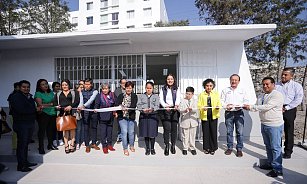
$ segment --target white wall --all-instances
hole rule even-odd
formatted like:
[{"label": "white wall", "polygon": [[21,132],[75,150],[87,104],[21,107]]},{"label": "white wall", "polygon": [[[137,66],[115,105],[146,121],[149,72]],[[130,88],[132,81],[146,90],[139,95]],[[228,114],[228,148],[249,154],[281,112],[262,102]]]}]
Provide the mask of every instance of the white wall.
[{"label": "white wall", "polygon": [[[201,83],[205,78],[214,76],[216,73],[217,83],[216,89],[220,91],[229,85],[229,76],[234,73],[238,73],[241,77],[241,85],[248,90],[251,102],[255,101],[255,95],[254,88],[248,67],[247,61],[243,47],[243,42],[183,42],[161,43],[141,43],[129,45],[98,46],[57,48],[32,49],[28,49],[13,51],[2,51],[0,76],[3,80],[0,90],[0,94],[4,97],[0,101],[0,106],[7,106],[6,98],[12,90],[13,83],[22,79],[27,79],[32,83],[31,92],[34,93],[36,82],[39,78],[44,78],[50,81],[54,81],[54,57],[75,56],[124,54],[132,54],[174,52],[180,53],[179,62],[179,68],[183,67],[193,66],[216,67],[214,71],[208,70],[186,70],[184,82],[180,87],[183,92],[187,85],[193,85],[199,93],[202,90]],[[260,136],[260,125],[257,113],[246,114],[248,119],[245,123],[246,131],[246,135]],[[225,134],[224,118],[222,116],[219,121],[220,125],[219,127],[221,135]]]}]

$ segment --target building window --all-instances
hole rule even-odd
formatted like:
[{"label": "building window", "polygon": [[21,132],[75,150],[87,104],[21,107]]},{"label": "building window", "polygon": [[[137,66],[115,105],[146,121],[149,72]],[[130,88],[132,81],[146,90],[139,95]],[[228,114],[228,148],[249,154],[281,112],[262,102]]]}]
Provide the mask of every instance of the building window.
[{"label": "building window", "polygon": [[144,12],[144,16],[147,17],[151,17],[152,15],[152,9],[150,8],[144,8],[143,10]]},{"label": "building window", "polygon": [[93,8],[93,2],[89,2],[85,4],[87,4],[87,10],[92,10]]},{"label": "building window", "polygon": [[152,27],[152,23],[147,23],[149,24],[143,24],[144,28],[151,28]]},{"label": "building window", "polygon": [[118,6],[119,4],[119,0],[112,0],[112,6]]},{"label": "building window", "polygon": [[107,8],[108,6],[108,0],[101,0],[101,5],[100,6],[103,10],[103,8]]},{"label": "building window", "polygon": [[134,19],[134,12],[136,11],[132,10],[128,10],[130,11],[127,11],[127,19]]},{"label": "building window", "polygon": [[135,28],[135,25],[130,25],[132,26],[127,26],[127,29]]},{"label": "building window", "polygon": [[78,17],[73,17],[72,20],[72,25],[76,27],[77,25],[78,27]]},{"label": "building window", "polygon": [[107,14],[105,15],[101,15],[100,18],[100,24],[101,26],[105,26],[108,25],[108,15]]},{"label": "building window", "polygon": [[116,13],[112,13],[112,25],[118,25],[119,19],[118,21],[118,17],[119,13],[118,12]]},{"label": "building window", "polygon": [[93,16],[89,17],[87,17],[87,25],[89,25],[93,24]]},{"label": "building window", "polygon": [[94,82],[94,88],[99,89],[102,83],[111,83],[112,87],[118,86],[119,79],[125,77],[136,84],[134,89],[137,94],[142,94],[144,86],[143,81],[143,55],[130,55],[128,54],[124,55],[118,54],[120,55],[110,56],[106,55],[102,56],[71,57],[62,57],[54,59],[55,65],[55,81],[60,81],[64,79],[69,79],[72,85],[77,84],[79,80],[87,78],[92,78]]}]

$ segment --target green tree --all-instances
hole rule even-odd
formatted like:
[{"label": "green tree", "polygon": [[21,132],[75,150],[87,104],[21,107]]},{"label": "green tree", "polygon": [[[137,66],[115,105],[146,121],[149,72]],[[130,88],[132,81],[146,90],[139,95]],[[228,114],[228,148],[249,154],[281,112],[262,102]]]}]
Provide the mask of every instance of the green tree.
[{"label": "green tree", "polygon": [[[206,24],[220,24],[224,25],[243,24],[262,24],[273,23],[277,24],[277,29],[268,33],[246,41],[245,43],[246,51],[249,60],[255,63],[266,61],[277,61],[279,65],[278,70],[282,64],[286,64],[288,59],[298,62],[305,59],[306,47],[306,27],[307,23],[306,17],[300,18],[301,13],[307,9],[305,7],[307,0],[240,0],[223,1],[217,0],[196,0],[195,5],[199,10],[199,14]],[[279,72],[277,72],[277,79],[279,76]]]},{"label": "green tree", "polygon": [[10,35],[15,35],[18,33],[19,29],[20,15],[22,4],[20,0],[3,0],[1,1],[0,2],[0,32],[1,36]]},{"label": "green tree", "polygon": [[161,22],[163,21],[156,22],[154,26],[157,27],[166,27],[181,26],[189,26],[189,20],[184,20],[174,21],[175,20],[168,22]]},{"label": "green tree", "polygon": [[69,9],[67,5],[66,1],[56,0],[29,0],[26,4],[23,11],[26,15],[23,21],[23,26],[26,31],[30,34],[37,33],[53,33],[66,32],[71,30],[72,26],[69,20],[69,15],[68,13]]}]

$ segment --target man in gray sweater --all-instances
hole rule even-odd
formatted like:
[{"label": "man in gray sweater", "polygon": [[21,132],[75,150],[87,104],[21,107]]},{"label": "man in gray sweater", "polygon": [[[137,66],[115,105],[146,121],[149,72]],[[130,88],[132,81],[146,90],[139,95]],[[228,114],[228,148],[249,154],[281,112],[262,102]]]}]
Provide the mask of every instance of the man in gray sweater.
[{"label": "man in gray sweater", "polygon": [[262,94],[258,97],[256,105],[245,105],[243,109],[254,111],[259,111],[259,114],[261,122],[261,131],[266,148],[267,156],[267,162],[265,165],[261,165],[260,168],[266,170],[272,170],[266,176],[275,177],[283,175],[282,169],[282,153],[281,142],[284,123],[283,120],[283,116],[282,112],[283,104],[284,99],[282,94],[274,89],[275,87],[275,80],[271,77],[265,77],[262,81],[263,88],[264,94]]}]

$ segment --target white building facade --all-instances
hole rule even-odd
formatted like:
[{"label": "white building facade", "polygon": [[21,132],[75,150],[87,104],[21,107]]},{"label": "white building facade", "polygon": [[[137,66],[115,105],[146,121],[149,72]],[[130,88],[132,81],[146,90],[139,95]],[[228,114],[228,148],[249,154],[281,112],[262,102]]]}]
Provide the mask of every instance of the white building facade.
[{"label": "white building facade", "polygon": [[[75,84],[81,79],[90,78],[94,79],[95,87],[99,88],[100,84],[107,82],[112,83],[112,90],[118,85],[119,79],[124,76],[136,84],[134,91],[139,94],[144,93],[144,85],[148,79],[153,79],[155,83],[154,89],[157,93],[159,89],[164,83],[166,75],[172,72],[177,78],[177,82],[183,98],[187,86],[194,86],[196,96],[203,91],[202,81],[211,77],[216,83],[216,90],[220,92],[229,85],[229,76],[237,72],[241,77],[240,84],[247,90],[251,105],[256,101],[256,97],[247,59],[244,48],[244,40],[254,37],[275,29],[277,25],[236,25],[169,27],[112,30],[47,34],[24,35],[0,37],[0,76],[2,81],[0,105],[4,108],[8,106],[6,98],[12,90],[14,82],[24,79],[31,81],[31,92],[34,93],[36,81],[42,77],[50,82],[68,79]],[[244,133],[246,137],[261,137],[260,124],[258,113],[246,112]],[[223,114],[219,120],[218,134],[225,138],[226,130]]]},{"label": "white building facade", "polygon": [[167,22],[168,20],[167,14],[164,2],[164,0],[79,0],[79,10],[77,11],[70,12],[70,19],[71,23],[75,26],[74,30],[77,31],[103,30],[110,29],[118,29],[141,28],[146,28],[153,27],[156,22],[160,21]]}]

